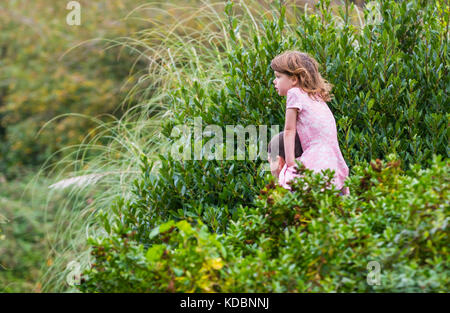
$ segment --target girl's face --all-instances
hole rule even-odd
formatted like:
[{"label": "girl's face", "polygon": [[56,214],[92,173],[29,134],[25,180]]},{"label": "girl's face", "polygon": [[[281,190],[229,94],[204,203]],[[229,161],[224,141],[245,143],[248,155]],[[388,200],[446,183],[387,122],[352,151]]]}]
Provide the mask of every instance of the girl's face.
[{"label": "girl's face", "polygon": [[287,95],[287,91],[293,87],[296,86],[296,78],[292,77],[280,72],[274,71],[275,75],[275,78],[273,82],[275,88],[280,96],[285,96]]}]

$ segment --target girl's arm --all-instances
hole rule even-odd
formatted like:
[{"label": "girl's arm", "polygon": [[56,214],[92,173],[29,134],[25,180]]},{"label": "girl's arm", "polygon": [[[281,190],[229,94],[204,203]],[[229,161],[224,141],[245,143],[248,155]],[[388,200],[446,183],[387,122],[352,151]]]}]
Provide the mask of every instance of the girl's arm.
[{"label": "girl's arm", "polygon": [[284,133],[284,141],[286,161],[287,167],[295,166],[295,134],[296,130],[297,110],[296,108],[286,108],[286,113]]}]

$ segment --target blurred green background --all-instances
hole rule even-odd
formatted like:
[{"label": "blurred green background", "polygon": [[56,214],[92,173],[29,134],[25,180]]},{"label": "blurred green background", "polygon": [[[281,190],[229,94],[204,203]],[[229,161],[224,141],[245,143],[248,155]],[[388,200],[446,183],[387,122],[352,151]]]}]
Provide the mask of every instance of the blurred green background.
[{"label": "blurred green background", "polygon": [[[206,86],[221,87],[224,82],[216,78],[225,71],[220,60],[215,58],[226,49],[220,26],[223,16],[215,16],[216,12],[223,13],[224,2],[194,1],[185,0],[173,1],[115,0],[79,1],[82,9],[81,26],[71,26],[66,23],[67,1],[37,0],[8,0],[0,2],[0,292],[37,292],[62,290],[55,287],[64,279],[60,273],[77,252],[86,250],[85,233],[96,225],[88,218],[94,210],[109,207],[116,194],[125,197],[129,194],[132,179],[139,170],[139,154],[159,145],[157,127],[170,111],[167,106],[167,93],[175,86],[185,85],[191,88],[198,76]],[[49,186],[70,176],[90,173],[111,174],[104,184],[87,184],[84,190],[51,192]],[[246,2],[256,16],[263,15],[275,1],[253,1]],[[317,1],[284,1],[302,13],[305,3],[311,8]],[[358,25],[360,17],[354,11],[348,12],[351,23]],[[350,130],[350,125],[344,118],[339,121],[339,127]],[[345,1],[330,1],[337,7],[344,8]],[[361,133],[356,133],[355,138],[349,138],[355,146]],[[346,1],[363,7],[365,1]],[[355,119],[355,124],[367,123],[362,119]],[[406,30],[405,38],[415,36]],[[352,156],[347,144],[345,153]],[[247,7],[241,7],[237,10],[246,11]],[[431,119],[426,124],[437,124]],[[414,90],[413,82],[407,87]],[[358,125],[364,133],[364,125]]]}]

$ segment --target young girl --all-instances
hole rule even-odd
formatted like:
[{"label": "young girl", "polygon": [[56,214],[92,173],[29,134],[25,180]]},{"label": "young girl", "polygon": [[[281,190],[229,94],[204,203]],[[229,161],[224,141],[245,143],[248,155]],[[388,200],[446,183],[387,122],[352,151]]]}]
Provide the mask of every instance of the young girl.
[{"label": "young girl", "polygon": [[294,141],[296,131],[299,135],[303,153],[298,159],[305,167],[318,173],[327,168],[335,170],[335,174],[332,183],[341,191],[340,195],[349,195],[349,187],[342,188],[349,173],[349,170],[340,150],[337,135],[335,119],[326,102],[331,100],[330,93],[332,86],[319,74],[317,61],[306,53],[295,51],[287,51],[273,58],[271,66],[275,73],[274,86],[280,96],[287,96],[286,107],[286,116],[284,134],[286,163],[279,174],[279,184],[285,188],[291,190],[287,183],[299,174],[295,174]]}]

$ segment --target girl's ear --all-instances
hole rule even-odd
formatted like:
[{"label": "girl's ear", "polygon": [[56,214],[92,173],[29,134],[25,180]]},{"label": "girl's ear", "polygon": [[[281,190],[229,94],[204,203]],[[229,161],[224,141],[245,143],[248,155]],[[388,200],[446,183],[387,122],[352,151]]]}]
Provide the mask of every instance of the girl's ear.
[{"label": "girl's ear", "polygon": [[294,75],[289,79],[291,79],[292,85],[293,87],[298,85],[299,83],[299,78],[295,75]]}]

